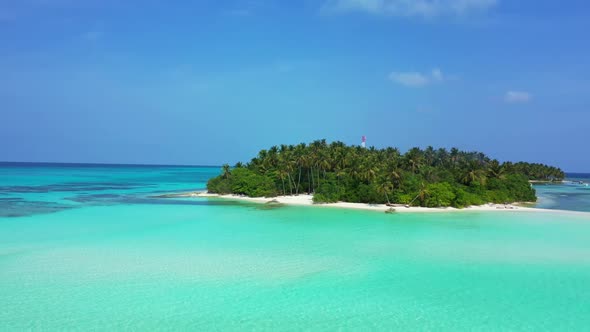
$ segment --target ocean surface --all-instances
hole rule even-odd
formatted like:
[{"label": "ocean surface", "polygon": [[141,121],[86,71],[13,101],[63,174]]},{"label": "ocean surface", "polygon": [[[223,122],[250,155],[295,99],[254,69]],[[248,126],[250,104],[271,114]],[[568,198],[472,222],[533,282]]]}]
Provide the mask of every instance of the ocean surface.
[{"label": "ocean surface", "polygon": [[[464,212],[388,215],[375,212],[309,207],[276,207],[206,198],[178,199],[155,198],[162,193],[203,189],[208,178],[218,173],[218,168],[196,167],[27,164],[0,164],[0,331],[45,330],[168,330],[233,331],[256,330],[283,331],[317,330],[492,331],[582,331],[590,327],[590,213]],[[538,205],[545,208],[590,211],[590,191],[584,184],[569,182],[558,185],[535,186],[541,198]],[[573,181],[590,182],[586,174],[571,175]]]},{"label": "ocean surface", "polygon": [[565,182],[561,184],[539,184],[535,186],[539,199],[537,203],[537,207],[551,209],[556,209],[580,211],[590,212],[590,174],[578,173],[569,173]]}]

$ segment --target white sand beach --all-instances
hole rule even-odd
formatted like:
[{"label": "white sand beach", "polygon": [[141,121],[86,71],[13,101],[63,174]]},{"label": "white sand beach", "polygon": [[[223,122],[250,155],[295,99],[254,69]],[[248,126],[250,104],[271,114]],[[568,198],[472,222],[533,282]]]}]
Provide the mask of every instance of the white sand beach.
[{"label": "white sand beach", "polygon": [[213,194],[205,192],[193,192],[175,195],[177,197],[188,197],[211,198],[228,199],[259,203],[273,203],[290,205],[324,207],[341,208],[367,210],[385,212],[394,209],[396,213],[428,213],[445,212],[468,211],[510,211],[533,212],[572,212],[570,211],[563,211],[534,208],[519,206],[516,204],[487,204],[480,206],[473,206],[463,209],[451,208],[436,208],[414,207],[407,207],[402,205],[390,206],[383,204],[371,204],[342,202],[326,204],[313,204],[313,195],[303,194],[291,196],[264,197],[254,198],[245,196],[233,195],[225,195]]}]

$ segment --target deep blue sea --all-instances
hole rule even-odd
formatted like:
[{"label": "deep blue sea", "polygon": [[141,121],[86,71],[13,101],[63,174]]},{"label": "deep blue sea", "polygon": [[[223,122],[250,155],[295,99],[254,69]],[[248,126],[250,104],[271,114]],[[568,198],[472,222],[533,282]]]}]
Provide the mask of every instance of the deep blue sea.
[{"label": "deep blue sea", "polygon": [[[330,331],[585,331],[590,325],[590,213],[508,211],[391,214],[331,208],[274,206],[208,198],[156,198],[163,193],[204,190],[207,179],[219,173],[216,167],[94,165],[0,164],[0,331]],[[565,184],[536,186],[542,208],[590,211],[590,190],[578,181],[588,182],[588,176],[578,174]]]}]

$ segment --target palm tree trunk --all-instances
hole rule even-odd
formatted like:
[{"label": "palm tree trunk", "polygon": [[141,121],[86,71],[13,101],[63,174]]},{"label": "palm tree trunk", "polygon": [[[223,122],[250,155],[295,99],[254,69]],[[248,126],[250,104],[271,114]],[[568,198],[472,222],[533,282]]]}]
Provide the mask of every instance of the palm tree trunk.
[{"label": "palm tree trunk", "polygon": [[411,207],[411,205],[415,200],[419,198],[421,194],[424,194],[422,193],[424,192],[420,191],[413,200],[411,200],[409,204]]},{"label": "palm tree trunk", "polygon": [[284,196],[286,195],[285,190],[285,178],[283,177],[281,177],[281,181],[283,181],[283,196]]},{"label": "palm tree trunk", "polygon": [[296,191],[296,195],[300,194],[299,193],[299,189],[301,181],[301,167],[299,167],[298,183],[297,184]]},{"label": "palm tree trunk", "polygon": [[291,179],[290,173],[288,173],[288,177],[290,192],[291,195],[293,195],[293,191]]},{"label": "palm tree trunk", "polygon": [[319,189],[320,185],[320,168],[318,168],[317,171],[317,186]]},{"label": "palm tree trunk", "polygon": [[313,167],[311,167],[311,178],[312,188],[312,192],[315,192],[315,183],[314,174]]}]

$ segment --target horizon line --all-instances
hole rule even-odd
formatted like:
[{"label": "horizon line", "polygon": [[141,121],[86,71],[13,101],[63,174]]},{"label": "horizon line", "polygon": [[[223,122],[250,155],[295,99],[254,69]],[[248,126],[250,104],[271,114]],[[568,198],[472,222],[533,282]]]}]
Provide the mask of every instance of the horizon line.
[{"label": "horizon line", "polygon": [[36,164],[59,165],[75,165],[98,166],[139,166],[172,167],[221,167],[221,165],[208,165],[174,164],[160,164],[138,163],[122,163],[100,162],[57,162],[35,161],[0,161],[0,165],[11,164]]},{"label": "horizon line", "polygon": [[[124,163],[104,163],[100,162],[96,163],[92,162],[50,162],[28,161],[0,161],[0,165],[5,164],[37,164],[70,165],[102,166],[142,166],[165,167],[203,167],[201,168],[210,167],[222,167],[222,165],[210,165],[170,164],[164,164]],[[590,171],[586,172],[574,171],[563,171],[567,174],[590,174]]]}]

